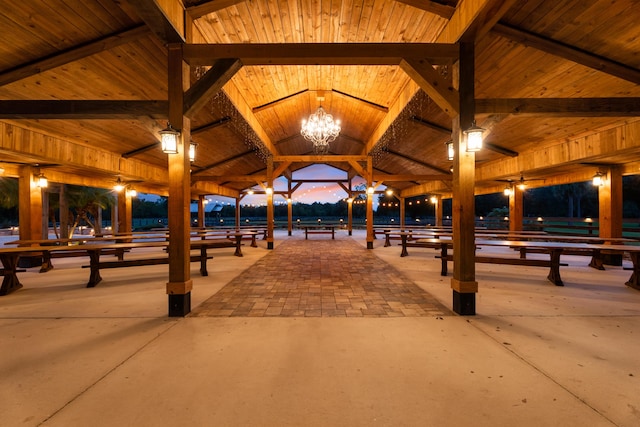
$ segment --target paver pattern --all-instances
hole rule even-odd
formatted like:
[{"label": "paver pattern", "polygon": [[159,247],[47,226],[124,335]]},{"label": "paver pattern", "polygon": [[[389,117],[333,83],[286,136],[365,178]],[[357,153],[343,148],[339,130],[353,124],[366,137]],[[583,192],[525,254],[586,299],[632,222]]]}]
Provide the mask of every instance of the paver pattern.
[{"label": "paver pattern", "polygon": [[325,240],[321,239],[307,240],[291,238],[280,244],[272,251],[227,284],[217,293],[191,312],[191,316],[212,317],[216,316],[271,317],[398,317],[450,315],[451,311],[393,267],[350,239]]}]

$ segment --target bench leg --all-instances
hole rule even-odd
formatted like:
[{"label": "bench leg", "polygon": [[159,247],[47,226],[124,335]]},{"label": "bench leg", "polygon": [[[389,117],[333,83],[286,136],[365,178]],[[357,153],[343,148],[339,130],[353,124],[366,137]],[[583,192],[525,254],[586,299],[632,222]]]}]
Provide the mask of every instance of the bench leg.
[{"label": "bench leg", "polygon": [[636,252],[630,252],[630,256],[633,263],[633,272],[629,280],[624,284],[637,290],[640,290],[640,253]]},{"label": "bench leg", "polygon": [[335,240],[335,232],[334,228],[331,228],[332,241],[333,240]]},{"label": "bench leg", "polygon": [[548,280],[555,284],[557,286],[564,286],[561,278],[559,269],[560,265],[560,256],[562,252],[562,249],[551,249],[550,252],[550,271],[548,276]]},{"label": "bench leg", "polygon": [[251,238],[251,242],[250,246],[255,248],[256,247],[257,247],[256,237],[255,233]]},{"label": "bench leg", "polygon": [[4,269],[3,273],[4,275],[0,289],[0,296],[7,295],[23,287],[17,276],[17,267],[19,258],[19,254],[1,254],[0,259]]},{"label": "bench leg", "polygon": [[96,286],[102,279],[100,275],[99,263],[100,255],[100,250],[98,249],[96,250],[88,250],[87,252],[90,259],[90,276],[89,281],[85,287],[91,288]]}]

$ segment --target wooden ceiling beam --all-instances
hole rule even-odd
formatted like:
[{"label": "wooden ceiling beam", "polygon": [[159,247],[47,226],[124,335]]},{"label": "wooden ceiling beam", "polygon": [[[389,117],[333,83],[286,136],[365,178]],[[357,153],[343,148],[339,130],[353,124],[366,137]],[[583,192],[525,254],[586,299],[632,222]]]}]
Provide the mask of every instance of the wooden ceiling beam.
[{"label": "wooden ceiling beam", "polygon": [[403,58],[429,59],[433,63],[438,63],[442,60],[450,61],[458,57],[458,49],[455,44],[439,43],[286,43],[250,44],[184,44],[184,59],[191,65],[212,65],[215,60],[221,58],[239,58],[245,66],[282,65],[398,65]]},{"label": "wooden ceiling beam", "polygon": [[190,6],[186,8],[187,13],[195,20],[203,16],[235,5],[243,2],[246,0],[216,0],[214,1],[208,0],[206,1],[201,1],[194,5]]},{"label": "wooden ceiling beam", "polygon": [[239,159],[247,155],[253,154],[255,150],[250,150],[243,152],[222,160],[218,162],[205,166],[196,171],[192,171],[192,179],[193,176],[203,172]]},{"label": "wooden ceiling beam", "polygon": [[435,14],[443,18],[447,19],[451,19],[455,11],[455,7],[450,6],[441,4],[433,1],[417,0],[395,0],[401,3],[407,4],[418,9],[431,13]]},{"label": "wooden ceiling beam", "polygon": [[493,19],[498,20],[501,16],[495,16],[499,11],[504,14],[507,11],[499,8],[504,1],[496,0],[476,0],[474,1],[463,1],[459,3],[449,21],[437,38],[436,42],[445,44],[454,43],[464,40],[476,40],[476,35],[486,32],[487,21],[484,21],[486,17],[494,16]]},{"label": "wooden ceiling beam", "polygon": [[317,163],[336,162],[367,161],[368,156],[360,155],[277,155],[279,156],[273,156],[273,162],[298,162]]},{"label": "wooden ceiling beam", "polygon": [[[436,166],[422,161],[393,150],[387,150],[388,153],[424,167],[426,167],[444,175],[451,175],[450,171],[442,169]],[[444,146],[443,148],[443,154],[444,152]]]},{"label": "wooden ceiling beam", "polygon": [[381,181],[394,182],[405,181],[409,182],[414,181],[448,181],[452,180],[452,175],[450,174],[445,175],[439,174],[420,175],[416,174],[394,174],[374,173],[374,181]]},{"label": "wooden ceiling beam", "polygon": [[530,98],[512,99],[476,99],[475,103],[476,109],[476,114],[506,114],[529,115],[560,117],[635,117],[640,116],[640,98],[630,97],[621,97],[617,98],[542,98],[534,99]]},{"label": "wooden ceiling beam", "polygon": [[565,44],[501,23],[497,23],[492,30],[495,34],[522,44],[556,56],[611,75],[631,82],[636,84],[640,84],[640,70],[634,68],[595,54],[587,52]]},{"label": "wooden ceiling beam", "polygon": [[151,30],[166,44],[185,42],[185,30],[184,26],[185,20],[185,11],[180,0],[164,0],[160,2],[156,0],[136,0],[132,1],[128,1],[128,3]]},{"label": "wooden ceiling beam", "polygon": [[446,113],[452,118],[458,115],[460,107],[459,104],[459,92],[454,88],[451,80],[446,79],[436,71],[432,64],[423,59],[418,59],[404,58],[400,63],[401,69],[416,82],[427,95]]},{"label": "wooden ceiling beam", "polygon": [[239,60],[233,59],[220,59],[198,80],[185,92],[183,106],[185,116],[191,117],[201,109],[209,100],[214,95],[221,90],[224,85],[242,68],[242,64]]},{"label": "wooden ceiling beam", "polygon": [[166,119],[168,111],[168,101],[113,101],[91,100],[12,100],[10,101],[0,101],[0,119],[130,119],[142,116],[149,116],[155,119]]},{"label": "wooden ceiling beam", "polygon": [[194,182],[206,181],[211,182],[257,182],[266,181],[266,173],[261,175],[231,175],[209,176],[192,176],[191,180]]},{"label": "wooden ceiling beam", "polygon": [[134,41],[140,38],[151,34],[147,26],[140,25],[135,27],[106,36],[98,39],[63,51],[28,63],[8,70],[0,74],[0,87],[43,72],[87,57]]}]

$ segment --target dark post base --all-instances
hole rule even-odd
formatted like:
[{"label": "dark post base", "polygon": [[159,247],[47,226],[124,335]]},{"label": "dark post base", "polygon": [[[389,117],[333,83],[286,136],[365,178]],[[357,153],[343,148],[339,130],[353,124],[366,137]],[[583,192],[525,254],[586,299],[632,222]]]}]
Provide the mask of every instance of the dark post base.
[{"label": "dark post base", "polygon": [[273,249],[274,247],[274,242],[267,242],[267,249]]},{"label": "dark post base", "polygon": [[367,249],[373,249],[373,242],[367,241]]},{"label": "dark post base", "polygon": [[352,236],[352,230],[349,230],[348,233],[349,236]]},{"label": "dark post base", "polygon": [[460,315],[475,315],[476,313],[475,301],[476,293],[460,293],[454,290],[453,291],[453,311]]},{"label": "dark post base", "polygon": [[169,310],[169,317],[183,317],[190,313],[191,309],[191,296],[190,292],[185,294],[168,294]]}]

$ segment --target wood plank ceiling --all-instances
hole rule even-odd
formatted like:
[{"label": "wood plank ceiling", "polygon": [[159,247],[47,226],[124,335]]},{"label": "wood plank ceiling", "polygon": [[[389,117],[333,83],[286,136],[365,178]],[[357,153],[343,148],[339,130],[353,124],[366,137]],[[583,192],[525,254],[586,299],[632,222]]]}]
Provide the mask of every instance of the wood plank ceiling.
[{"label": "wood plank ceiling", "polygon": [[[640,1],[556,0],[507,1],[327,0],[184,0],[187,31],[194,43],[229,44],[392,43],[434,43],[450,32],[457,13],[484,4],[463,36],[476,43],[476,120],[489,130],[488,148],[477,155],[477,193],[501,191],[502,179],[544,178],[538,185],[586,180],[597,171],[595,164],[621,164],[626,175],[640,172]],[[24,0],[0,11],[0,162],[9,176],[17,173],[16,163],[48,164],[47,175],[54,181],[109,187],[116,177],[139,182],[139,190],[166,195],[167,158],[159,149],[157,132],[167,124],[167,44],[179,40],[179,29],[169,27],[165,17],[181,12],[180,1],[89,0],[81,2]],[[451,136],[451,118],[397,65],[245,65],[192,118],[192,138],[198,145],[197,159],[192,168],[193,194],[215,193],[233,196],[256,182],[230,181],[225,176],[264,174],[267,156],[312,154],[311,145],[300,136],[300,122],[320,105],[343,122],[341,134],[329,149],[332,154],[373,155],[375,174],[436,175],[436,179],[392,182],[407,195],[438,193],[450,195],[450,166],[443,145]],[[192,64],[192,81],[199,79],[209,68]],[[455,70],[449,63],[435,67],[444,79]],[[285,173],[295,172],[310,163],[292,163]],[[348,172],[349,163],[329,163]],[[93,106],[83,101],[114,101]]]}]

